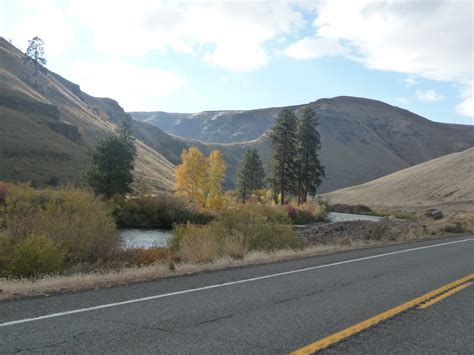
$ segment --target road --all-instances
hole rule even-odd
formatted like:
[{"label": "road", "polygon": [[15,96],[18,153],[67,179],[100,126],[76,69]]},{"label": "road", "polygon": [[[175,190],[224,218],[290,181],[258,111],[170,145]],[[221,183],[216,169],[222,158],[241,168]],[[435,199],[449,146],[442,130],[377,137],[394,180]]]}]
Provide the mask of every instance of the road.
[{"label": "road", "polygon": [[[474,236],[463,237],[354,251],[319,257],[313,257],[264,265],[236,268],[119,287],[68,294],[0,302],[0,353],[7,353],[178,353],[214,354],[231,353],[289,353],[473,273],[474,269]],[[324,350],[323,353],[469,353],[474,347],[473,329],[474,287],[463,284],[464,289],[424,309],[412,308]]]}]

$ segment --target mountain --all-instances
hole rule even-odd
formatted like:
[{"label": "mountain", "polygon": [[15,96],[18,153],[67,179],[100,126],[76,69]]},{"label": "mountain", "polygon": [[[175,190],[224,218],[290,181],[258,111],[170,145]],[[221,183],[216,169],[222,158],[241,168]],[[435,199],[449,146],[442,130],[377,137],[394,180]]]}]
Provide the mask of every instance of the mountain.
[{"label": "mountain", "polygon": [[[326,192],[362,183],[429,160],[474,146],[474,126],[449,124],[434,122],[408,111],[379,101],[361,98],[343,96],[330,99],[321,99],[306,105],[291,106],[287,108],[297,111],[307,106],[313,107],[319,117],[322,145],[321,160],[326,169],[326,178],[321,186],[321,191]],[[192,114],[155,112],[130,112],[135,120],[152,124],[170,134],[190,139],[201,140],[199,144],[223,149],[228,162],[236,163],[246,147],[254,147],[258,149],[265,163],[269,163],[271,158],[266,133],[279,113],[284,108],[270,108],[246,111],[210,111]],[[168,158],[167,152],[160,150]]]},{"label": "mountain", "polygon": [[325,195],[334,203],[363,204],[371,206],[400,207],[423,207],[444,204],[462,204],[466,206],[471,206],[470,210],[474,210],[474,147],[461,152],[451,154],[428,161],[360,185],[338,190]]},{"label": "mountain", "polygon": [[[69,181],[79,182],[88,160],[90,151],[98,140],[114,133],[117,128],[117,122],[126,114],[116,101],[108,98],[96,98],[82,92],[79,86],[48,70],[41,72],[34,79],[32,67],[26,62],[24,54],[0,36],[0,180],[30,181],[36,185],[55,184],[63,184]],[[174,165],[157,151],[138,139],[137,144],[138,155],[136,163],[136,175],[158,189],[171,189],[174,181]]]},{"label": "mountain", "polygon": [[[98,140],[114,132],[120,119],[126,114],[117,102],[109,98],[96,98],[82,91],[79,86],[48,70],[40,72],[34,80],[32,67],[26,63],[24,54],[0,36],[0,180],[30,181],[39,185],[65,184],[69,181],[79,181],[89,158],[90,151]],[[321,160],[326,168],[326,177],[319,191],[326,192],[362,183],[443,155],[467,149],[474,145],[474,127],[433,122],[407,111],[378,101],[352,97],[337,97],[288,108],[297,111],[306,106],[314,108],[320,118],[320,129],[322,140]],[[256,148],[266,165],[270,162],[271,156],[266,133],[283,107],[246,111],[211,111],[194,114],[155,112],[133,112],[133,134],[137,138],[138,154],[136,165],[136,176],[157,189],[169,190],[173,188],[175,165],[179,163],[182,150],[195,145],[207,155],[214,149],[221,149],[228,167],[228,174],[224,187],[233,187],[240,158],[247,147]]]}]

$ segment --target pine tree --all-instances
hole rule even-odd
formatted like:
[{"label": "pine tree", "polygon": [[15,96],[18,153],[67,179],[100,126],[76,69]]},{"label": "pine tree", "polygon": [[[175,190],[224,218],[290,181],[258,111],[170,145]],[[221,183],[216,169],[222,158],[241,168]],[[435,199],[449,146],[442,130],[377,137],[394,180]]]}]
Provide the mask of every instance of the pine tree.
[{"label": "pine tree", "polygon": [[129,129],[131,124],[126,118],[121,122],[119,134],[107,138],[99,142],[92,157],[91,162],[85,177],[87,183],[94,191],[98,195],[102,195],[109,198],[115,195],[119,195],[123,196],[133,191],[131,185],[133,182],[134,161],[136,156],[136,149],[133,138]]},{"label": "pine tree", "polygon": [[239,199],[244,203],[252,194],[256,190],[264,188],[265,184],[265,172],[263,166],[256,149],[247,149],[245,152],[241,160],[237,174],[237,194]]},{"label": "pine tree", "polygon": [[209,185],[207,199],[207,207],[213,209],[217,209],[223,206],[224,202],[222,191],[222,183],[224,179],[225,175],[226,168],[224,159],[222,154],[219,150],[215,150],[210,153],[208,160],[209,164]]},{"label": "pine tree", "polygon": [[271,180],[274,187],[275,193],[279,193],[281,204],[285,204],[285,197],[287,192],[294,191],[297,178],[297,167],[296,163],[297,145],[297,138],[296,134],[297,128],[297,122],[295,114],[288,109],[284,109],[280,113],[269,133],[273,156],[273,160],[271,166],[273,175]]},{"label": "pine tree", "polygon": [[308,193],[314,197],[321,182],[321,178],[325,176],[324,167],[320,164],[319,157],[319,151],[321,147],[320,139],[320,135],[318,131],[318,119],[314,111],[309,106],[301,111],[298,116],[297,129],[297,160],[298,182],[296,190],[298,197],[298,204],[306,202]]},{"label": "pine tree", "polygon": [[25,54],[28,61],[32,63],[34,68],[33,76],[36,80],[37,75],[39,70],[44,70],[44,66],[45,66],[47,62],[44,56],[45,55],[44,48],[44,42],[40,37],[35,36],[34,38],[28,41],[28,46]]},{"label": "pine tree", "polygon": [[189,201],[200,203],[203,207],[206,203],[206,199],[208,190],[208,162],[205,156],[195,147],[192,147],[188,150],[184,149],[181,155],[182,163],[176,167],[176,178],[175,187],[177,194],[186,196]]}]

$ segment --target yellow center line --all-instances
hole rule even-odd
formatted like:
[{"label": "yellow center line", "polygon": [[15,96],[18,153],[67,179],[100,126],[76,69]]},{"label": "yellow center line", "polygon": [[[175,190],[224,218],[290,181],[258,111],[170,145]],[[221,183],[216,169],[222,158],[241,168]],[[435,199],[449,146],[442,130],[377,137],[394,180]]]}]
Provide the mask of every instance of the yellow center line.
[{"label": "yellow center line", "polygon": [[462,278],[445,285],[439,288],[391,309],[377,315],[354,325],[331,335],[301,348],[291,353],[292,355],[311,354],[321,350],[342,340],[343,339],[360,332],[378,323],[392,317],[418,305],[426,302],[450,290],[465,284],[474,279],[474,274],[471,274]]},{"label": "yellow center line", "polygon": [[442,300],[443,299],[448,297],[456,293],[457,293],[471,285],[472,285],[472,281],[467,283],[463,284],[454,288],[449,291],[444,293],[439,296],[436,297],[429,301],[418,306],[419,307],[417,308],[424,309]]}]

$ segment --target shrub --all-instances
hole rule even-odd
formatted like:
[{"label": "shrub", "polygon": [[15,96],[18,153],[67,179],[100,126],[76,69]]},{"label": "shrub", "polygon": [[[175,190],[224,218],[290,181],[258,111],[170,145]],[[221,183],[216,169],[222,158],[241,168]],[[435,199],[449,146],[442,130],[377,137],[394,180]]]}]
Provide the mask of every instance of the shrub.
[{"label": "shrub", "polygon": [[187,223],[204,224],[208,223],[212,220],[213,216],[207,213],[199,211],[197,206],[190,205],[183,199],[167,193],[161,193],[155,196],[149,196],[124,200],[118,204],[114,211],[114,216],[119,227],[126,228],[170,228],[175,224],[183,224]]},{"label": "shrub", "polygon": [[60,251],[64,252],[66,264],[74,264],[80,262],[96,263],[112,259],[120,250],[120,240],[111,214],[105,203],[96,198],[89,192],[69,187],[58,190],[49,190],[37,191],[25,185],[12,185],[7,198],[5,215],[7,231],[14,244],[18,244],[32,235],[41,235],[51,240]]},{"label": "shrub", "polygon": [[290,204],[284,205],[292,224],[302,225],[305,224],[309,224],[325,220],[327,216],[328,212],[327,206],[324,201],[316,199],[317,200],[311,200],[304,204],[299,206],[294,206]]},{"label": "shrub", "polygon": [[273,251],[283,249],[297,249],[303,247],[303,242],[288,224],[290,220],[285,209],[268,206],[247,204],[243,206],[229,208],[222,213],[219,219],[203,226],[194,225],[176,226],[172,237],[169,241],[169,246],[175,256],[184,261],[209,262],[220,256],[229,256],[233,258],[243,258],[249,250]]},{"label": "shrub", "polygon": [[10,275],[20,277],[37,277],[43,275],[61,271],[64,266],[64,253],[59,250],[51,239],[41,235],[31,235],[20,242],[13,247],[13,254],[7,269],[7,273]]},{"label": "shrub", "polygon": [[165,262],[170,260],[170,250],[165,248],[153,247],[155,248],[143,249],[127,249],[124,253],[124,257],[126,262],[130,265],[142,266],[149,265],[154,263]]},{"label": "shrub", "polygon": [[11,260],[13,255],[14,245],[10,237],[5,233],[0,233],[0,277],[5,277],[10,275],[8,270],[11,263]]},{"label": "shrub", "polygon": [[8,191],[8,187],[7,183],[3,182],[0,181],[0,204],[4,204],[5,203]]},{"label": "shrub", "polygon": [[339,204],[335,204],[330,206],[331,213],[332,212],[345,213],[356,214],[371,215],[375,212],[369,207],[365,205],[359,204],[355,205]]}]

